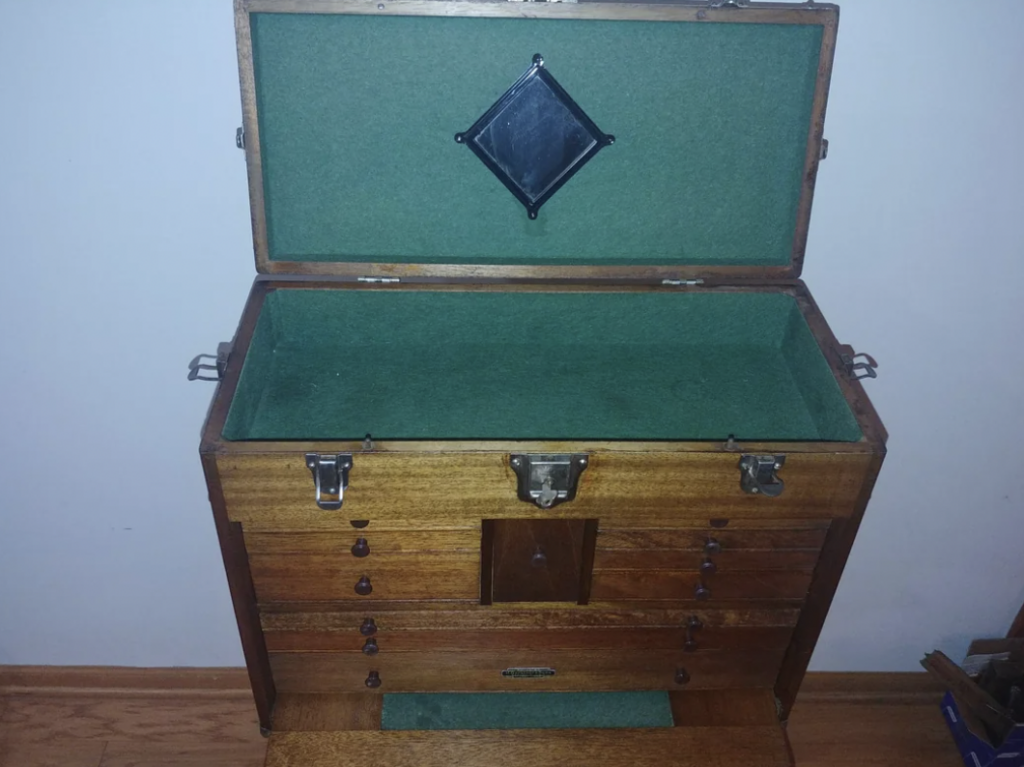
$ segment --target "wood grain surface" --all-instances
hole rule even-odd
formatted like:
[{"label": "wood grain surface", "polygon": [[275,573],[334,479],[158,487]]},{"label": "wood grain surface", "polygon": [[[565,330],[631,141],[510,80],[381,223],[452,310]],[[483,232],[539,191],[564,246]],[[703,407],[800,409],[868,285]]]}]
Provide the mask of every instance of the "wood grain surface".
[{"label": "wood grain surface", "polygon": [[[18,680],[17,687],[0,687],[0,767],[109,767],[129,764],[150,767],[261,767],[268,741],[260,736],[244,669],[216,670],[220,691],[201,681],[195,689],[218,707],[194,707],[195,695],[189,688],[191,675],[207,676],[206,669],[100,669],[0,667],[0,680]],[[924,674],[812,674],[808,674],[787,729],[799,767],[958,767],[962,764],[939,710],[942,689]],[[718,722],[726,715],[725,725],[745,726],[757,722],[744,719],[753,703],[733,698],[722,702],[722,695],[756,695],[756,691],[687,691],[670,693],[674,710],[686,710],[692,725],[701,726],[709,708]],[[315,701],[282,694],[278,700],[277,716],[296,708],[294,723],[313,721],[303,717],[325,710],[325,722],[360,724],[361,716],[350,711],[362,701],[378,705],[382,696],[353,694],[348,705],[337,696]],[[33,698],[64,699],[81,698],[73,685],[83,680],[87,697],[99,694],[101,701],[82,705],[78,712],[91,726],[72,726],[49,719],[52,708],[25,705]],[[212,711],[225,733],[245,733],[245,741],[221,739],[205,725]],[[17,726],[4,715],[6,705],[19,700]],[[163,722],[168,713],[179,729],[175,736]],[[137,732],[135,737],[108,740],[110,733]]]},{"label": "wood grain surface", "polygon": [[[804,600],[812,577],[810,572],[720,572],[706,577],[694,571],[646,570],[594,570],[592,593],[594,600],[612,600],[639,601],[658,600],[699,604],[714,604],[716,600]],[[710,590],[710,598],[705,602],[698,602],[695,592],[698,584],[703,584]]]},{"label": "wood grain surface", "polygon": [[477,524],[481,519],[596,518],[609,528],[634,515],[669,527],[675,518],[804,518],[843,517],[852,514],[871,462],[871,454],[790,454],[783,472],[787,490],[777,498],[746,494],[740,487],[737,455],[722,453],[619,453],[592,455],[575,499],[548,510],[519,500],[508,454],[483,452],[403,454],[375,453],[355,456],[343,510],[334,512],[317,509],[312,483],[302,452],[274,454],[220,455],[216,458],[230,519],[244,524],[246,530],[351,531],[350,519],[395,520],[406,516],[431,520],[436,527]]},{"label": "wood grain surface", "polygon": [[595,553],[595,568],[601,570],[688,570],[695,573],[706,560],[713,560],[719,572],[744,571],[812,571],[818,560],[818,550],[732,550],[728,553],[709,557],[700,552],[665,549],[642,550],[638,549],[622,550],[598,549]]},{"label": "wood grain surface", "polygon": [[266,635],[293,632],[315,633],[336,632],[347,633],[358,629],[366,617],[373,617],[380,634],[405,631],[494,631],[525,630],[554,631],[577,628],[596,630],[670,628],[682,626],[690,615],[697,615],[708,629],[794,627],[800,615],[799,607],[783,603],[725,603],[682,608],[629,605],[608,606],[596,603],[586,606],[562,607],[549,604],[525,604],[503,605],[499,608],[424,602],[406,603],[369,601],[340,610],[332,604],[329,609],[312,609],[319,606],[304,603],[276,604],[265,607],[260,614]]},{"label": "wood grain surface", "polygon": [[348,554],[333,556],[328,555],[254,554],[250,556],[250,565],[258,602],[329,600],[367,600],[355,591],[355,585],[364,576],[370,579],[374,599],[479,599],[480,551],[453,553],[436,553],[373,554],[364,558],[356,558]]},{"label": "wood grain surface", "polygon": [[246,547],[250,554],[280,554],[293,553],[327,555],[342,557],[352,557],[352,548],[359,538],[365,539],[371,555],[419,552],[477,552],[480,547],[480,524],[463,529],[449,530],[381,530],[377,525],[360,529],[352,528],[350,532],[277,532],[273,533],[245,532]]},{"label": "wood grain surface", "polygon": [[[379,671],[382,687],[370,692],[407,692],[534,691],[676,689],[675,670],[683,666],[691,676],[687,689],[755,687],[767,687],[773,683],[785,648],[685,653],[681,651],[632,651],[628,648],[613,651],[597,650],[576,650],[435,652],[382,654],[371,658],[351,653],[271,653],[270,660],[280,692],[323,693],[365,691],[365,680],[369,671]],[[555,676],[525,679],[502,677],[501,672],[508,668],[555,668]]]},{"label": "wood grain surface", "polygon": [[662,549],[702,551],[711,538],[719,544],[723,555],[736,551],[759,550],[819,550],[824,543],[829,521],[821,521],[819,527],[805,528],[738,529],[734,526],[717,529],[708,524],[696,529],[675,527],[658,529],[629,528],[623,529],[612,527],[613,522],[609,520],[599,526],[597,549]]},{"label": "wood grain surface", "polygon": [[791,764],[783,732],[777,724],[758,727],[727,728],[676,727],[630,730],[558,730],[404,731],[317,733],[282,733],[272,737],[267,756],[267,767],[335,767],[342,764],[385,764],[391,767],[495,767],[500,765],[579,767],[628,764],[637,767],[662,767],[667,764],[684,767],[784,767]]},{"label": "wood grain surface", "polygon": [[[633,628],[610,629],[600,628],[471,631],[449,630],[427,631],[378,631],[374,637],[380,654],[429,651],[448,652],[490,650],[583,650],[594,649],[619,650],[624,653],[648,650],[682,650],[687,640],[687,630],[681,627],[638,630]],[[267,643],[269,652],[362,652],[366,638],[353,628],[345,632],[267,632]],[[712,627],[693,632],[698,648],[708,650],[732,649],[785,648],[792,633],[792,627],[747,628],[725,629]]]}]

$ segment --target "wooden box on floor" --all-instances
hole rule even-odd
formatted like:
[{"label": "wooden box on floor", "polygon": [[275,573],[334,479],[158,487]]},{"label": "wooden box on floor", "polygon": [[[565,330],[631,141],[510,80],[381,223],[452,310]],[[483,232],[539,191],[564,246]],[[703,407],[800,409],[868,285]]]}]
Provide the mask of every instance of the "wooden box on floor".
[{"label": "wooden box on floor", "polygon": [[[194,361],[191,376],[219,381],[202,439],[201,455],[260,721],[271,738],[269,764],[662,764],[782,765],[790,760],[783,730],[882,463],[887,435],[860,384],[875,362],[838,343],[800,278],[816,174],[828,147],[822,134],[839,10],[826,4],[757,5],[318,0],[237,0],[236,21],[243,113],[238,139],[247,161],[257,276],[235,337],[209,365]],[[381,731],[382,693],[630,691],[669,691],[676,727],[637,730]],[[573,106],[490,105],[543,70],[548,96],[569,93]],[[533,163],[526,173],[480,162],[481,148]],[[558,162],[582,146],[590,153],[572,178]],[[537,133],[573,120],[555,144],[533,145]],[[491,132],[469,151],[484,113]],[[580,140],[581,109],[595,132]],[[546,180],[521,196],[535,169]]]}]

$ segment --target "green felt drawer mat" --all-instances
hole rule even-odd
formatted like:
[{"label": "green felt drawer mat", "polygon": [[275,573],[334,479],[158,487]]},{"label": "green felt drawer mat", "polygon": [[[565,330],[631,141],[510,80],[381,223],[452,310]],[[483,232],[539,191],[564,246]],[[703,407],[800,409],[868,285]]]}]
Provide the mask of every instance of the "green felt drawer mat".
[{"label": "green felt drawer mat", "polygon": [[476,730],[482,729],[615,728],[672,727],[673,719],[668,694],[662,691],[648,692],[571,693],[478,693],[384,694],[381,728],[385,730],[418,730],[435,729]]},{"label": "green felt drawer mat", "polygon": [[267,294],[222,435],[228,440],[361,439],[369,432],[376,439],[599,440],[724,440],[731,434],[740,440],[859,440],[860,429],[793,297],[780,293],[505,292],[279,289]]}]

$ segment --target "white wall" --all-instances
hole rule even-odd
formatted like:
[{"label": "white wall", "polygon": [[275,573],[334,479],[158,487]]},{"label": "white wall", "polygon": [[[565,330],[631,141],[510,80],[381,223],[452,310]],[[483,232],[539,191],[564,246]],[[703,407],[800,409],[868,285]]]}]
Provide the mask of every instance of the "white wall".
[{"label": "white wall", "polygon": [[[239,115],[230,3],[202,0],[165,4],[119,1],[26,3],[0,0],[0,520],[0,664],[233,665],[242,660],[197,455],[198,432],[213,387],[185,382],[187,360],[231,336],[253,274],[243,159],[232,143]],[[1024,45],[1024,3],[990,0],[982,7],[950,0],[850,0],[844,8],[827,131],[833,150],[820,175],[806,276],[839,338],[878,357],[881,377],[867,386],[891,433],[890,454],[813,664],[818,669],[914,669],[920,654],[937,646],[958,655],[972,636],[1003,633],[1024,598],[1024,461],[1018,442],[1024,431],[1021,287],[1024,283]]]}]

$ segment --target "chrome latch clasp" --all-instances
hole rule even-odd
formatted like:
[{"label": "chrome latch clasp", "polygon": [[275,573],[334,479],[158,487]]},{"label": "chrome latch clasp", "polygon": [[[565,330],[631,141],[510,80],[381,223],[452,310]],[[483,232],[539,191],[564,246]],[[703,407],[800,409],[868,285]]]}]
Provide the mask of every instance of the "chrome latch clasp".
[{"label": "chrome latch clasp", "polygon": [[739,468],[741,472],[740,484],[743,491],[749,494],[759,494],[770,497],[777,497],[784,491],[784,481],[775,473],[782,468],[786,459],[786,455],[743,455],[739,463]]},{"label": "chrome latch clasp", "polygon": [[533,503],[543,509],[548,509],[563,502],[574,499],[577,492],[579,477],[589,464],[589,456],[580,454],[533,455],[527,454],[511,454],[510,459],[510,466],[516,472],[518,479],[518,496],[521,500]]},{"label": "chrome latch clasp", "polygon": [[[216,355],[200,354],[193,358],[189,363],[188,381],[198,380],[219,382],[224,376],[231,349],[231,342],[221,342],[218,346]],[[215,375],[207,375],[202,371],[211,371]],[[212,363],[203,361],[212,359]]]},{"label": "chrome latch clasp", "polygon": [[342,508],[344,497],[344,492],[348,487],[350,471],[353,463],[351,454],[325,454],[307,453],[305,457],[307,466],[312,474],[316,491],[315,498],[317,506],[323,510],[338,510]]}]

